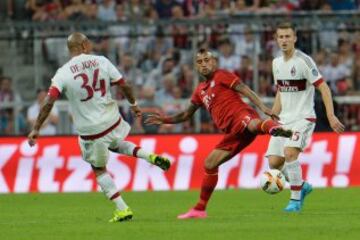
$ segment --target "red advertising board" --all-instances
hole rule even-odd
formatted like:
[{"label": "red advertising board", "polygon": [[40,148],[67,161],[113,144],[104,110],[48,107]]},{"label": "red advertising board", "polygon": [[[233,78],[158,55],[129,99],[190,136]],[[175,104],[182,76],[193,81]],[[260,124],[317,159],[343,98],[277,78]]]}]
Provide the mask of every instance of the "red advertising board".
[{"label": "red advertising board", "polygon": [[[76,137],[41,137],[35,147],[30,148],[25,138],[7,138],[0,138],[0,193],[45,192],[69,192],[94,191],[98,190],[94,176],[89,165],[82,160]],[[169,157],[172,161],[172,168],[166,174],[158,168],[150,165],[145,160],[110,153],[108,169],[120,190],[132,191],[159,190],[185,190],[199,188],[203,172],[203,162],[208,154],[221,139],[223,135],[158,135],[154,136],[131,136],[126,140],[134,142],[148,151],[152,151]],[[315,133],[310,145],[301,155],[300,159],[303,167],[303,176],[316,187],[337,187],[360,186],[360,133],[348,133],[340,135],[333,133]],[[259,183],[259,176],[268,166],[267,161],[264,156],[269,140],[269,136],[260,136],[247,148],[228,162],[221,166],[217,188],[257,188]]]}]

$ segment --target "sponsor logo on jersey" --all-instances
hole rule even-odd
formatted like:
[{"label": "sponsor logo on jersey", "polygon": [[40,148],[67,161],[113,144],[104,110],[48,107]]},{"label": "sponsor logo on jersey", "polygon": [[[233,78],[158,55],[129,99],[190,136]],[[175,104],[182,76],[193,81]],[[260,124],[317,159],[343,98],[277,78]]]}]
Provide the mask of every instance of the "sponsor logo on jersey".
[{"label": "sponsor logo on jersey", "polygon": [[212,89],[215,85],[215,81],[211,81],[210,86]]},{"label": "sponsor logo on jersey", "polygon": [[277,80],[278,90],[279,88],[280,92],[293,92],[304,91],[306,88],[306,79],[296,79],[298,80],[293,79],[290,79],[286,80]]}]

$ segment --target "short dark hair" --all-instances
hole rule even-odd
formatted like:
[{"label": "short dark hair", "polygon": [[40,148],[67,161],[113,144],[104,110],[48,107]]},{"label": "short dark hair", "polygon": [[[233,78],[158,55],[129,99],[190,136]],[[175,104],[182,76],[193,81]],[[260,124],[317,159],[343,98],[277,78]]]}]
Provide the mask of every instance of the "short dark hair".
[{"label": "short dark hair", "polygon": [[209,50],[205,48],[200,48],[196,53],[194,57],[196,58],[199,54],[208,54],[215,59],[216,59],[218,58],[216,54]]},{"label": "short dark hair", "polygon": [[296,29],[293,23],[291,22],[282,22],[278,24],[276,28],[276,30],[281,29],[291,29],[295,32],[293,33],[296,33]]},{"label": "short dark hair", "polygon": [[223,44],[231,45],[232,45],[232,44],[229,38],[224,38],[219,41],[219,45],[225,45]]},{"label": "short dark hair", "polygon": [[8,76],[0,76],[0,82],[4,80],[8,80],[8,81],[12,82],[12,78]]},{"label": "short dark hair", "polygon": [[197,52],[197,54],[203,54],[208,52],[208,50],[204,48],[200,48]]}]

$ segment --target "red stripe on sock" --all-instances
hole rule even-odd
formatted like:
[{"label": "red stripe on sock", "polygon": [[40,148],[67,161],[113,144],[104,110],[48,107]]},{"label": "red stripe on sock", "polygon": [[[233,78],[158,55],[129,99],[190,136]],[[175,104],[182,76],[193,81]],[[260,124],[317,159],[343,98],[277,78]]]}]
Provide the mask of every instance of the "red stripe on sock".
[{"label": "red stripe on sock", "polygon": [[137,152],[139,151],[140,147],[139,148],[138,146],[134,148],[133,152],[133,156],[136,157],[137,157]]},{"label": "red stripe on sock", "polygon": [[216,174],[218,174],[218,168],[213,168],[215,169],[205,169],[205,173],[209,175]]},{"label": "red stripe on sock", "polygon": [[257,125],[256,127],[257,131],[259,134],[263,134],[262,127],[262,125],[264,121],[260,121]]},{"label": "red stripe on sock", "polygon": [[111,195],[110,200],[113,200],[120,196],[120,192],[115,193],[112,197]]},{"label": "red stripe on sock", "polygon": [[277,127],[281,125],[277,122],[271,119],[266,119],[268,120],[264,120],[261,125],[261,130],[263,134],[269,134],[271,129],[275,127]]},{"label": "red stripe on sock", "polygon": [[294,191],[300,191],[302,189],[302,185],[298,185],[300,186],[290,186],[290,189]]},{"label": "red stripe on sock", "polygon": [[194,209],[198,210],[203,211],[205,210],[208,202],[217,184],[218,180],[218,168],[215,168],[215,169],[208,170],[210,169],[205,169],[205,174],[202,181],[201,189],[200,198]]}]

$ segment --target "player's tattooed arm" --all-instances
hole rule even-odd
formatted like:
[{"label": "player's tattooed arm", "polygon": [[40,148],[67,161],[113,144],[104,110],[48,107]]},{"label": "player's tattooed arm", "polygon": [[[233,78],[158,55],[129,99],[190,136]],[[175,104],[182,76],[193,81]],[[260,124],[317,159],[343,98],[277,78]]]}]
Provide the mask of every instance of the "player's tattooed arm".
[{"label": "player's tattooed arm", "polygon": [[273,118],[278,119],[277,115],[273,114],[272,110],[266,106],[265,105],[261,100],[259,96],[253,91],[245,84],[243,83],[239,83],[233,87],[235,91],[236,91],[248,98],[251,102],[263,112],[267,115]]},{"label": "player's tattooed arm", "polygon": [[45,121],[48,117],[53,107],[56,100],[57,99],[55,99],[51,97],[47,96],[45,99],[45,101],[41,108],[38,116],[34,125],[33,129],[37,131],[39,131],[41,127]]},{"label": "player's tattooed arm", "polygon": [[132,88],[128,83],[124,83],[119,86],[121,91],[126,98],[130,103],[131,104],[135,104],[136,100],[134,96]]},{"label": "player's tattooed arm", "polygon": [[120,85],[120,89],[123,94],[129,102],[131,105],[131,107],[130,107],[132,111],[135,115],[136,117],[140,117],[142,113],[138,105],[137,104],[132,88],[129,84],[125,83]]},{"label": "player's tattooed arm", "polygon": [[145,123],[150,125],[153,124],[174,124],[186,121],[190,119],[199,107],[199,106],[190,103],[189,107],[184,111],[179,113],[172,116],[162,116],[159,114],[153,113],[148,115],[147,120],[146,118]]},{"label": "player's tattooed arm", "polygon": [[36,144],[36,139],[38,138],[41,127],[45,121],[48,117],[53,107],[56,100],[56,98],[53,98],[49,96],[48,95],[45,99],[44,103],[41,108],[39,114],[33,127],[33,129],[28,136],[28,141],[31,147],[32,146]]}]

